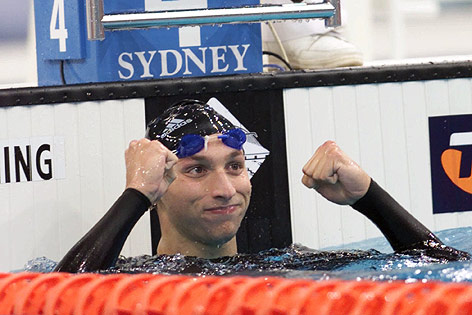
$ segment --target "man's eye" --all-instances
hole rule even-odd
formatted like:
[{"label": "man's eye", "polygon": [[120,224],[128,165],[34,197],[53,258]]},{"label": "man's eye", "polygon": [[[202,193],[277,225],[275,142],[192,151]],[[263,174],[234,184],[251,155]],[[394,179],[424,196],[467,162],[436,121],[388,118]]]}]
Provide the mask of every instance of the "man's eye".
[{"label": "man's eye", "polygon": [[195,166],[188,169],[187,173],[194,175],[199,175],[204,173],[204,168],[200,166]]},{"label": "man's eye", "polygon": [[230,170],[234,171],[238,171],[242,169],[243,167],[242,163],[231,163],[229,166]]}]

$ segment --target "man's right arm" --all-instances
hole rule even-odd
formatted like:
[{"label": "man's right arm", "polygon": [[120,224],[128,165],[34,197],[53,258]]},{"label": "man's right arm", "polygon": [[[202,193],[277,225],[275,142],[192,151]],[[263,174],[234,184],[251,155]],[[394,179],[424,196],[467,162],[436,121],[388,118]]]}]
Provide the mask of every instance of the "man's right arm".
[{"label": "man's right arm", "polygon": [[108,211],[92,229],[74,245],[53,270],[57,272],[89,272],[108,269],[114,265],[130,232],[139,219],[151,205],[150,201],[145,195],[134,189],[128,188],[123,193]]},{"label": "man's right arm", "polygon": [[126,189],[105,215],[65,256],[56,267],[54,271],[73,272],[89,272],[106,269],[114,265],[129,234],[136,223],[149,207],[153,204],[165,193],[175,177],[172,168],[178,158],[158,141],[151,141],[147,139],[132,140],[125,153],[126,167]]}]

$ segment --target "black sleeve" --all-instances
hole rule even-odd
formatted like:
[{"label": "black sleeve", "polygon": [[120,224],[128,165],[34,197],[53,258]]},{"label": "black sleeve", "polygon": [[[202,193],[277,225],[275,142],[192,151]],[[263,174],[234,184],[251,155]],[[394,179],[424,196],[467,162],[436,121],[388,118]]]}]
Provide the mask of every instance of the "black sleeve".
[{"label": "black sleeve", "polygon": [[435,235],[415,218],[397,202],[372,179],[369,188],[365,196],[356,202],[352,207],[363,214],[373,222],[381,231],[387,239],[395,252],[405,252],[413,250],[427,250],[427,253],[437,257],[446,258],[450,260],[469,258],[469,254],[444,245]]},{"label": "black sleeve", "polygon": [[61,272],[89,272],[106,269],[114,265],[130,232],[136,223],[151,205],[149,199],[140,192],[134,189],[126,189],[123,193],[99,222],[77,243],[73,247],[56,266],[54,271]]}]

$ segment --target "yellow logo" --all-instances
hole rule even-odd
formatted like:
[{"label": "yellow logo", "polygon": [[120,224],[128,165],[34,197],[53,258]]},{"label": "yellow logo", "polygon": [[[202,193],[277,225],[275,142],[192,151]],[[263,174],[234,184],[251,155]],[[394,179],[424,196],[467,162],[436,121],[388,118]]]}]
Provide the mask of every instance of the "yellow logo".
[{"label": "yellow logo", "polygon": [[[458,187],[462,190],[472,195],[472,174],[468,177],[460,177],[460,172],[462,155],[462,151],[455,149],[450,148],[444,151],[441,156],[441,163],[444,170],[450,180]],[[472,132],[466,132],[462,133],[452,133],[450,140],[450,145],[452,146],[471,145],[472,136]]]}]

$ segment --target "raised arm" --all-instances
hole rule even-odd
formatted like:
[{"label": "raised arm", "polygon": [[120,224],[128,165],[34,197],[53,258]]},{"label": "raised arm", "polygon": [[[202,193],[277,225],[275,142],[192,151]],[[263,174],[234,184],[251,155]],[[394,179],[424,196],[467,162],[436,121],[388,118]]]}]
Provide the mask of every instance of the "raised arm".
[{"label": "raised arm", "polygon": [[160,143],[146,139],[142,139],[138,141],[132,141],[125,153],[126,167],[126,189],[120,197],[96,225],[77,243],[72,248],[57,265],[54,271],[71,272],[88,272],[106,269],[114,265],[131,230],[146,210],[162,196],[174,179],[173,166],[177,162],[177,157]]},{"label": "raised arm", "polygon": [[415,218],[374,181],[370,177],[362,168],[349,157],[332,141],[328,141],[320,146],[310,160],[304,165],[302,182],[309,188],[313,188],[328,200],[341,205],[349,205],[366,216],[380,229],[395,251],[402,251],[420,249],[431,249],[436,252],[432,255],[453,259],[469,258],[468,254],[443,245],[441,241],[428,229]]}]

